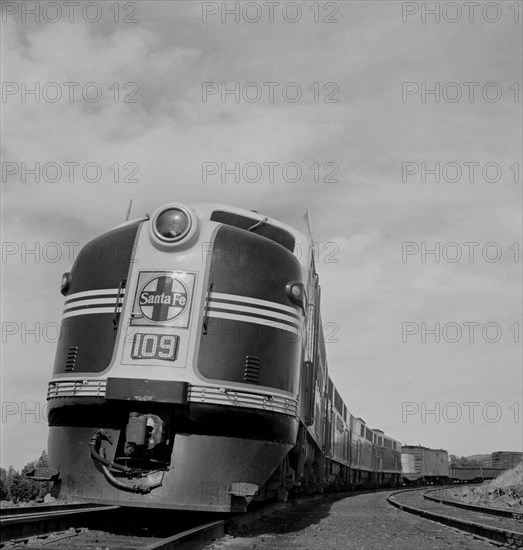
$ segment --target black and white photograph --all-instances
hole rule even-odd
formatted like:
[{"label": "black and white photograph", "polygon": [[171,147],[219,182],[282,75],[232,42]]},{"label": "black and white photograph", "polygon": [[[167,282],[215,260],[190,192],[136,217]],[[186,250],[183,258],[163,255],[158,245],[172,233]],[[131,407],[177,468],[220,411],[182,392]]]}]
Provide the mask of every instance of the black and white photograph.
[{"label": "black and white photograph", "polygon": [[1,119],[1,369],[0,548],[100,550],[150,549],[419,550],[523,548],[523,282],[522,271],[523,89],[523,0],[474,1],[332,0],[0,0]]}]

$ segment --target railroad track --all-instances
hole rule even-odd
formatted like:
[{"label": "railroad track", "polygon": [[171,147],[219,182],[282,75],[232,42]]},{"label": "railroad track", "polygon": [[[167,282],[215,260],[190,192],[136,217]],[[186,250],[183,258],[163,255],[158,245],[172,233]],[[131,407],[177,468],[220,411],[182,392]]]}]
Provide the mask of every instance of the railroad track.
[{"label": "railroad track", "polygon": [[173,511],[133,510],[116,506],[108,506],[88,504],[71,504],[0,510],[1,548],[23,548],[27,550],[39,549],[60,550],[107,548],[151,550],[197,550],[209,545],[212,540],[223,537],[225,533],[225,520],[203,521],[209,514],[197,515],[184,513],[178,514]]},{"label": "railroad track", "polygon": [[[365,493],[370,491],[352,491],[344,493],[332,493],[303,496],[284,503],[266,503],[250,510],[245,515],[224,515],[216,521],[216,514],[193,513],[163,510],[129,508],[89,504],[60,505],[0,510],[0,525],[2,529],[0,548],[23,548],[27,550],[90,550],[94,549],[195,550],[206,548],[215,540],[223,537],[228,533],[240,533],[258,520],[271,522],[270,516],[274,512],[283,512],[299,503],[316,505],[331,499],[336,500]],[[423,500],[422,496],[414,497],[420,490],[411,490],[392,493],[393,504],[407,511],[414,508],[413,499]],[[437,497],[430,497],[434,506],[443,506]],[[504,541],[515,539],[512,533],[512,538],[505,536]],[[409,493],[409,497],[396,498]],[[378,492],[391,491],[382,488]],[[424,512],[418,514],[430,517]],[[139,526],[148,526],[140,530]],[[519,535],[523,541],[523,532]]]},{"label": "railroad track", "polygon": [[118,506],[107,506],[88,504],[62,504],[64,505],[41,506],[14,508],[0,508],[0,545],[12,539],[26,538],[51,532],[67,529],[78,524],[89,523],[97,516],[111,512],[119,508]]},{"label": "railroad track", "polygon": [[[506,509],[475,505],[454,500],[445,499],[438,495],[441,489],[433,489],[422,494],[424,499],[440,503],[446,505],[464,509],[495,516],[510,518],[521,521],[523,518],[523,511],[518,511]],[[434,497],[431,493],[435,493]]]},{"label": "railroad track", "polygon": [[517,512],[503,510],[450,501],[425,493],[433,493],[435,490],[423,492],[418,489],[393,492],[387,499],[389,503],[401,510],[465,531],[490,542],[510,548],[523,548],[523,524],[521,514]]},{"label": "railroad track", "polygon": [[[240,531],[250,524],[277,511],[292,507],[298,502],[309,503],[320,503],[327,498],[343,498],[344,493],[354,495],[364,491],[334,493],[305,496],[286,502],[265,503],[250,509],[247,513],[232,516],[223,514],[221,519],[211,521],[217,514],[180,512],[176,511],[130,508],[87,504],[40,506],[28,508],[6,509],[0,511],[0,525],[2,529],[0,548],[13,548],[57,550],[125,549],[158,550],[196,550],[205,548],[231,531]],[[151,526],[145,537],[136,529],[137,524]],[[176,529],[176,523],[185,529]],[[157,529],[163,523],[164,529]]]}]

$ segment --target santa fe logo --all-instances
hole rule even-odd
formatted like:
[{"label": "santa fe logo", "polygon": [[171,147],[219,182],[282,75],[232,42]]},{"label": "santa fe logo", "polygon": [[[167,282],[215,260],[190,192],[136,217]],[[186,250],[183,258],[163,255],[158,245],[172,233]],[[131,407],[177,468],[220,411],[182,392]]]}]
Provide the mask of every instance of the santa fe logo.
[{"label": "santa fe logo", "polygon": [[144,316],[152,321],[159,322],[165,322],[176,318],[184,312],[188,302],[188,292],[183,282],[176,278],[171,276],[161,276],[152,279],[146,283],[140,292],[139,299],[139,306],[140,310]]}]

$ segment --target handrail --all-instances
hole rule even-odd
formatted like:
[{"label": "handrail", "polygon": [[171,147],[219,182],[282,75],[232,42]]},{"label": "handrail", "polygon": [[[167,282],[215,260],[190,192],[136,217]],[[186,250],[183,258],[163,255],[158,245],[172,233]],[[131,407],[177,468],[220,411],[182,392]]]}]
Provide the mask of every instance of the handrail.
[{"label": "handrail", "polygon": [[118,312],[118,308],[120,304],[120,299],[125,288],[126,284],[126,280],[125,278],[120,281],[120,282],[117,295],[116,300],[115,306],[113,314],[113,329],[117,331],[119,319],[120,316]]}]

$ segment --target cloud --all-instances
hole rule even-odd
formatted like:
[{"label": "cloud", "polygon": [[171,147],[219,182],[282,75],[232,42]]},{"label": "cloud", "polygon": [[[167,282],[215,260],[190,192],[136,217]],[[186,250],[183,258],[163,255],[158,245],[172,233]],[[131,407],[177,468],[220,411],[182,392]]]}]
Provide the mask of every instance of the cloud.
[{"label": "cloud", "polygon": [[[3,322],[51,323],[60,319],[59,277],[71,267],[65,243],[84,243],[122,221],[131,198],[136,217],[167,202],[216,202],[252,208],[304,230],[303,213],[310,206],[322,280],[323,320],[337,325],[336,342],[327,343],[330,372],[350,410],[404,442],[441,446],[456,454],[473,454],[484,437],[484,447],[511,449],[519,445],[520,433],[507,408],[521,397],[520,352],[509,327],[521,318],[519,266],[510,247],[520,240],[521,184],[514,181],[521,150],[520,104],[509,87],[521,80],[520,29],[506,12],[500,22],[421,23],[419,17],[402,24],[399,3],[340,3],[339,24],[314,24],[314,11],[304,8],[301,22],[221,23],[218,16],[202,24],[200,3],[141,2],[136,24],[113,23],[113,13],[106,10],[100,22],[23,23],[12,17],[3,26],[3,80],[29,86],[56,82],[65,98],[55,103],[12,95],[3,103],[2,154],[18,170],[2,182],[2,239],[20,247],[3,262]],[[2,374],[5,392],[43,397],[54,354],[53,342],[22,341],[16,334],[5,341]],[[499,401],[505,414],[499,422],[423,423],[419,414],[402,423],[402,402]],[[422,344],[419,334],[402,343],[402,322],[497,322],[504,329],[501,342]],[[3,446],[3,462],[21,465],[39,454],[46,434],[41,424],[24,423],[14,414],[5,439],[18,432],[28,444]],[[421,260],[421,251],[402,262],[402,242],[412,242],[428,248],[456,241],[465,254],[464,242],[480,242],[475,261]],[[402,86],[406,81],[430,87],[456,81],[463,93],[469,92],[464,82],[477,82],[475,101],[452,101],[414,94],[402,103]],[[221,168],[279,162],[274,183],[268,181],[267,169],[255,184],[225,176]],[[465,162],[480,163],[472,184],[466,174],[455,184],[429,174],[422,184],[421,171],[456,162],[465,170]],[[58,243],[63,253],[58,260],[21,261],[21,247],[36,244]],[[490,242],[500,243],[503,258],[493,264],[482,257],[483,246]],[[487,82],[498,82],[504,93],[498,103],[484,100],[482,93]],[[303,175],[297,183],[286,182],[281,170],[287,162],[299,165]],[[499,181],[486,182],[481,169],[490,161],[503,168]],[[81,95],[90,81],[102,89],[100,101],[88,102]],[[303,98],[294,104],[283,95],[284,86],[297,82]],[[264,95],[258,102],[245,100],[246,84],[256,82]],[[63,172],[55,184],[48,178],[43,166],[55,162]],[[202,163],[219,165],[220,172],[202,182]],[[402,182],[402,165],[414,162],[419,171]],[[213,82],[219,91],[202,101],[203,82]],[[74,103],[68,101],[66,82],[78,82]],[[232,90],[239,83],[239,102],[230,94],[221,99],[223,89]],[[274,82],[274,101],[268,101],[269,82]],[[73,183],[66,163],[76,163]],[[324,103],[330,92],[338,103]],[[336,264],[326,261],[335,249]],[[34,183],[37,164],[41,183]],[[99,168],[100,180],[91,181]]]}]

